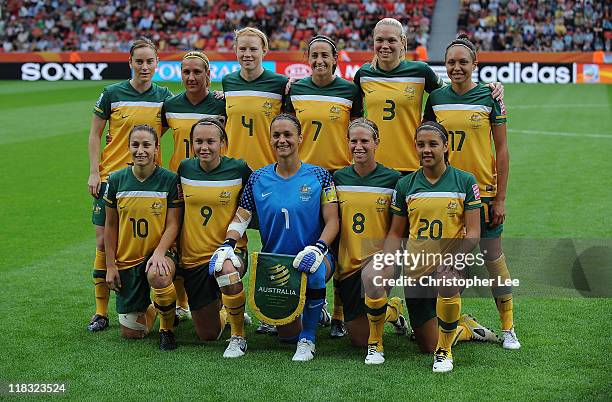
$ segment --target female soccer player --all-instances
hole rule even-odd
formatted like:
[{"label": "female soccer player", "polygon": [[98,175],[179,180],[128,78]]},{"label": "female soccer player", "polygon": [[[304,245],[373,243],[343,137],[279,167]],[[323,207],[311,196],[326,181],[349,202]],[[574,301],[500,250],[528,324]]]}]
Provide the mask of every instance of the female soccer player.
[{"label": "female soccer player", "polygon": [[223,121],[225,117],[225,100],[217,99],[209,89],[211,81],[210,74],[210,63],[208,58],[202,51],[189,51],[183,58],[181,64],[181,73],[182,81],[185,91],[165,101],[163,107],[163,123],[173,130],[174,150],[169,166],[170,170],[177,171],[182,160],[193,156],[193,148],[190,142],[190,132],[192,127],[198,120],[209,117],[217,118]]},{"label": "female soccer player", "polygon": [[[334,42],[328,37],[320,35],[310,39],[307,50],[308,62],[312,69],[312,76],[292,83],[287,104],[287,111],[295,113],[302,126],[304,140],[300,147],[301,160],[314,165],[320,166],[333,172],[350,164],[351,157],[345,144],[345,137],[350,120],[363,115],[361,94],[355,84],[335,75],[338,59],[338,51]],[[334,286],[334,310],[331,322],[331,337],[341,337],[346,334],[342,307],[337,288]]]},{"label": "female soccer player", "polygon": [[[105,87],[93,109],[93,116],[89,136],[88,146],[90,166],[88,185],[89,192],[94,198],[92,219],[96,232],[96,253],[93,272],[96,302],[96,312],[87,327],[89,331],[101,331],[109,325],[108,312],[109,290],[105,283],[106,271],[104,240],[105,208],[101,195],[104,194],[109,174],[125,167],[131,160],[130,155],[125,146],[129,132],[136,125],[147,124],[155,129],[156,133],[162,133],[161,111],[163,101],[172,95],[167,88],[158,86],[151,81],[158,63],[157,49],[149,39],[144,38],[134,41],[130,49],[129,64],[134,76],[129,80]],[[109,139],[100,156],[100,139],[108,121]]]},{"label": "female soccer player", "polygon": [[178,170],[181,183],[184,202],[184,212],[180,240],[180,265],[176,274],[184,279],[194,326],[198,337],[203,340],[217,340],[225,326],[226,318],[225,310],[220,314],[220,298],[226,307],[231,328],[230,343],[223,357],[237,357],[243,354],[240,348],[240,339],[244,339],[244,310],[245,296],[240,277],[244,274],[246,267],[246,235],[237,242],[238,267],[228,264],[222,271],[215,274],[209,262],[218,245],[224,241],[227,228],[235,214],[243,187],[245,186],[252,170],[241,160],[221,156],[220,151],[227,146],[228,139],[222,122],[213,118],[203,118],[191,127],[188,139],[192,146],[195,157],[183,160]]},{"label": "female soccer player", "polygon": [[[335,238],[339,229],[337,201],[335,187],[330,173],[323,168],[301,162],[298,155],[299,145],[302,141],[301,126],[295,115],[281,114],[273,118],[270,129],[270,143],[276,155],[277,162],[258,170],[252,174],[241,198],[237,212],[226,234],[226,240],[212,258],[210,264],[215,266],[215,270],[220,270],[224,262],[229,259],[234,263],[234,247],[243,234],[254,213],[258,215],[263,252],[281,254],[296,255],[293,264],[294,268],[307,273],[306,301],[302,319],[284,326],[278,326],[278,335],[282,340],[290,342],[298,341],[293,361],[306,361],[314,358],[316,329],[325,297],[325,283],[333,271],[333,263],[328,251],[328,246]],[[246,351],[246,341],[242,340],[244,347]]]},{"label": "female soccer player", "polygon": [[[121,334],[124,338],[142,338],[150,331],[155,318],[155,307],[160,316],[160,350],[171,350],[177,348],[173,330],[176,296],[173,280],[177,255],[171,247],[178,234],[181,201],[179,193],[179,182],[176,174],[157,166],[156,159],[159,149],[159,141],[155,129],[148,125],[137,125],[129,132],[127,140],[133,166],[129,166],[111,174],[103,197],[106,205],[106,215],[104,236],[106,259],[106,282],[110,289],[117,292],[117,305]],[[151,304],[150,295],[152,289],[154,308]]]},{"label": "female soccer player", "polygon": [[286,86],[288,79],[284,76],[264,69],[262,61],[268,50],[268,40],[265,34],[257,29],[249,27],[236,31],[234,48],[240,66],[240,70],[223,77],[222,82],[226,100],[227,126],[226,127],[230,143],[227,156],[244,159],[251,168],[258,169],[269,164],[274,161],[274,155],[268,144],[268,131],[271,120],[280,113]]},{"label": "female soccer player", "polygon": [[[416,254],[456,255],[469,253],[477,243],[480,232],[479,217],[480,199],[476,182],[472,175],[447,164],[447,131],[436,122],[426,122],[417,128],[415,139],[417,151],[422,165],[421,169],[399,180],[393,195],[391,210],[394,215],[384,245],[384,253],[394,253],[400,249],[400,240],[408,230],[407,251]],[[430,352],[435,350],[433,372],[451,371],[453,367],[451,346],[457,337],[457,328],[461,310],[460,288],[453,286],[426,286],[420,279],[450,279],[459,277],[461,267],[455,264],[438,265],[434,262],[422,262],[413,266],[404,266],[404,275],[416,281],[417,285],[405,287],[410,322],[421,350]],[[373,265],[368,272],[368,280],[364,281],[370,326],[370,345],[382,353],[382,340],[383,324],[376,318],[384,316],[384,311],[378,311],[386,305],[385,283],[380,279],[392,276],[393,267],[387,264],[383,270],[376,270]]]},{"label": "female soccer player", "polygon": [[[336,171],[333,176],[338,196],[341,221],[338,254],[338,264],[333,276],[344,305],[344,315],[352,345],[364,347],[368,344],[369,329],[365,303],[362,291],[361,271],[364,266],[376,252],[382,250],[382,243],[388,231],[391,220],[390,208],[391,195],[401,174],[375,161],[375,154],[379,144],[379,132],[375,123],[365,118],[359,118],[351,122],[348,128],[348,145],[354,164]],[[387,307],[384,321],[391,322],[399,334],[406,334],[407,324],[401,313],[401,299],[391,298]],[[371,364],[370,359],[366,358],[366,363]]]},{"label": "female soccer player", "polygon": [[[484,85],[473,83],[471,76],[477,64],[476,48],[464,35],[461,35],[446,48],[445,63],[451,85],[432,92],[426,105],[425,119],[441,121],[450,134],[449,160],[452,165],[475,175],[478,183],[483,206],[481,210],[481,238],[480,247],[486,258],[485,263],[491,277],[499,284],[498,277],[502,282],[510,278],[501,244],[501,237],[505,215],[505,203],[509,170],[509,157],[506,134],[506,113],[503,101],[492,100],[490,89]],[[503,347],[507,349],[520,349],[520,344],[514,331],[512,289],[507,286],[496,286],[492,289],[502,325]]]},{"label": "female soccer player", "polygon": [[[355,83],[360,89],[363,96],[368,118],[372,120],[378,125],[381,135],[381,147],[378,153],[378,161],[397,170],[404,172],[411,172],[419,169],[419,160],[416,153],[412,134],[421,121],[423,93],[432,91],[443,86],[443,82],[425,62],[405,61],[406,44],[407,40],[400,22],[392,18],[384,18],[377,23],[373,31],[374,45],[374,56],[372,62],[361,67],[356,74],[354,79]],[[503,86],[490,84],[496,87],[496,91],[493,95],[497,97],[503,95]]]}]

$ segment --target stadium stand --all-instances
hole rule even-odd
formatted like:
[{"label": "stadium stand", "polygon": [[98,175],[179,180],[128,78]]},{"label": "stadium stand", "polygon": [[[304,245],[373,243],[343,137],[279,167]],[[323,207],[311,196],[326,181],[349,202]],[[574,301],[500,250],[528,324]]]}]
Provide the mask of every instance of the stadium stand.
[{"label": "stadium stand", "polygon": [[1,2],[0,38],[3,52],[26,51],[128,51],[131,41],[140,36],[148,36],[158,43],[161,51],[185,50],[193,48],[222,51],[231,49],[234,29],[245,26],[258,26],[269,35],[271,50],[304,50],[308,38],[316,34],[323,34],[336,38],[339,48],[347,50],[367,50],[371,45],[371,30],[378,20],[385,17],[394,17],[403,22],[407,32],[409,49],[415,49],[418,43],[426,45],[430,23],[436,0],[410,0],[406,1],[384,0],[315,0],[311,1],[281,0],[101,0],[8,0]]},{"label": "stadium stand", "polygon": [[478,48],[482,50],[505,51],[584,51],[611,50],[612,30],[612,1],[593,0],[462,0],[462,5],[458,20],[459,32],[467,32]]}]

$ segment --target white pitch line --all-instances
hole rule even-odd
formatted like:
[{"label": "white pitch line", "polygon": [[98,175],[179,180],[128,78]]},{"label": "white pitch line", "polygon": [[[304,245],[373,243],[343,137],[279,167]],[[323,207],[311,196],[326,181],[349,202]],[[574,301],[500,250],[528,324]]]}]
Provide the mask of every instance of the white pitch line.
[{"label": "white pitch line", "polygon": [[564,108],[610,108],[610,104],[562,104],[550,105],[544,104],[522,105],[510,106],[506,104],[507,109],[511,110],[514,109],[541,109]]},{"label": "white pitch line", "polygon": [[574,137],[599,138],[612,139],[612,133],[584,133],[564,132],[546,131],[532,130],[528,130],[508,129],[509,132],[513,132],[525,134],[529,134],[544,135],[555,136]]}]

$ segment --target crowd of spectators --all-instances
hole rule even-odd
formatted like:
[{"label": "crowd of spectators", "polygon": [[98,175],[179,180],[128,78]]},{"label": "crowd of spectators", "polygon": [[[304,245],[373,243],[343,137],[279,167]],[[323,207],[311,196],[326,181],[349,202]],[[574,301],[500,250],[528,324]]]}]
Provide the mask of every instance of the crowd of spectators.
[{"label": "crowd of spectators", "polygon": [[459,30],[467,33],[480,50],[507,51],[596,51],[600,50],[611,51],[612,31],[612,2],[608,0],[463,0],[458,22]]},{"label": "crowd of spectators", "polygon": [[127,51],[132,41],[141,36],[149,37],[159,44],[160,49],[166,51],[194,49],[231,50],[234,29],[246,26],[256,26],[269,34],[271,50],[303,50],[309,37],[317,34],[328,35],[337,40],[340,50],[365,50],[371,48],[371,29],[380,18],[393,17],[403,22],[407,33],[409,48],[414,49],[419,43],[426,46],[435,0],[247,0],[2,0],[0,29],[1,51]]}]

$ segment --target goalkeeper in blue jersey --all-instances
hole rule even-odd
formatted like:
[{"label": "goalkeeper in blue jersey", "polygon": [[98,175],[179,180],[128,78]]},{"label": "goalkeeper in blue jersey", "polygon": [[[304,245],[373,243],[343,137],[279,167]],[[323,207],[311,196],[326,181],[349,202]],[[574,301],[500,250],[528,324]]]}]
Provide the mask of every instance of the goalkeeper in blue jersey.
[{"label": "goalkeeper in blue jersey", "polygon": [[320,167],[300,162],[298,148],[302,140],[301,125],[295,116],[281,113],[272,120],[270,140],[277,161],[254,172],[246,185],[233,221],[228,228],[226,241],[214,254],[210,263],[219,271],[227,260],[234,260],[234,247],[245,231],[254,213],[258,216],[262,243],[262,252],[295,255],[293,263],[294,268],[307,274],[306,302],[301,320],[282,326],[278,326],[278,335],[281,340],[289,342],[298,342],[293,361],[308,361],[314,357],[316,329],[325,300],[325,284],[333,272],[333,260],[328,251],[329,246],[336,237],[339,230],[339,214],[335,187],[330,173]]}]

